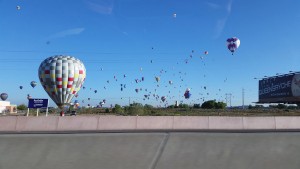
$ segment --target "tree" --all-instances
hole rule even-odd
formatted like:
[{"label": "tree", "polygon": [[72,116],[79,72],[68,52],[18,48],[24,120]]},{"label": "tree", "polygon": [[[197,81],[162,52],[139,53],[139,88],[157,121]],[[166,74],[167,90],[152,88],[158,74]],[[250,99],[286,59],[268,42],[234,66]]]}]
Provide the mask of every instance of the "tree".
[{"label": "tree", "polygon": [[123,110],[121,106],[117,104],[115,104],[115,106],[112,110],[113,113],[123,113]]},{"label": "tree", "polygon": [[226,103],[222,102],[217,102],[214,100],[210,100],[205,102],[201,105],[201,108],[208,109],[225,109],[226,107]]},{"label": "tree", "polygon": [[145,104],[144,107],[146,109],[153,109],[153,106],[148,104]]},{"label": "tree", "polygon": [[19,110],[26,110],[27,108],[28,107],[24,104],[20,104],[22,105],[18,105],[17,108]]},{"label": "tree", "polygon": [[222,102],[219,102],[215,103],[215,108],[218,109],[225,109],[226,107],[226,103]]},{"label": "tree", "polygon": [[194,103],[193,108],[201,108],[201,105],[199,104],[195,104]]},{"label": "tree", "polygon": [[183,103],[179,104],[179,108],[189,108],[188,104],[181,104]]},{"label": "tree", "polygon": [[201,106],[201,108],[206,109],[211,109],[215,108],[215,101],[213,100],[208,100],[210,101],[205,101]]}]

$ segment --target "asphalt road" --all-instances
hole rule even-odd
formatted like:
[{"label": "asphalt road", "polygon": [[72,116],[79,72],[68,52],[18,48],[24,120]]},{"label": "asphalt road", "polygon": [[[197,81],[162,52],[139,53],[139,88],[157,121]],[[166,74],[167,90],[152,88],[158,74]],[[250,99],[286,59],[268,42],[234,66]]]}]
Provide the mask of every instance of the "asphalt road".
[{"label": "asphalt road", "polygon": [[154,133],[107,133],[53,134],[0,134],[0,169],[300,169],[300,132],[235,133],[183,132],[156,132]]}]

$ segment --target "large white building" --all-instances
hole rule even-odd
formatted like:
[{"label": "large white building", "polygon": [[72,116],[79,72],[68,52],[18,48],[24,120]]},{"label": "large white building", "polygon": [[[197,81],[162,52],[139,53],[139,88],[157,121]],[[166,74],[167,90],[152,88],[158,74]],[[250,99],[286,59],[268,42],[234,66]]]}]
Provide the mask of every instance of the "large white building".
[{"label": "large white building", "polygon": [[17,113],[17,106],[15,105],[11,105],[9,101],[0,101],[0,113]]}]

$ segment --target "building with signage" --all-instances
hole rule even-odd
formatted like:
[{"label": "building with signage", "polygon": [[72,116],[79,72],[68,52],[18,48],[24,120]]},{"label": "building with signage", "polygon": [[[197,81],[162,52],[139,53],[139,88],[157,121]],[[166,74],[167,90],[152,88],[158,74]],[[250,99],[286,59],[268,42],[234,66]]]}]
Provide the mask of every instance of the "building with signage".
[{"label": "building with signage", "polygon": [[9,101],[0,101],[0,113],[17,113],[17,106],[15,105],[11,105]]}]

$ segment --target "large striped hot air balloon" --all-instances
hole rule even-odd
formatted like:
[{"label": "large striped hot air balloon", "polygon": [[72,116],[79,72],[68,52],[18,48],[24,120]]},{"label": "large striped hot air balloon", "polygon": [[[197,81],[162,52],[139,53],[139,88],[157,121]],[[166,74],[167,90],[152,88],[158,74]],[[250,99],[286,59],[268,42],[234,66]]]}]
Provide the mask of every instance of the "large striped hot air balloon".
[{"label": "large striped hot air balloon", "polygon": [[70,103],[72,99],[78,92],[82,86],[84,82],[86,75],[86,70],[84,64],[78,59],[70,56],[56,55],[58,56],[53,56],[46,59],[41,63],[38,71],[38,75],[41,83],[43,87],[50,97],[57,105],[61,110],[65,104],[66,105]]},{"label": "large striped hot air balloon", "polygon": [[231,37],[233,38],[228,38],[227,41],[227,48],[232,52],[232,56],[235,51],[240,45],[240,40],[236,37]]}]

